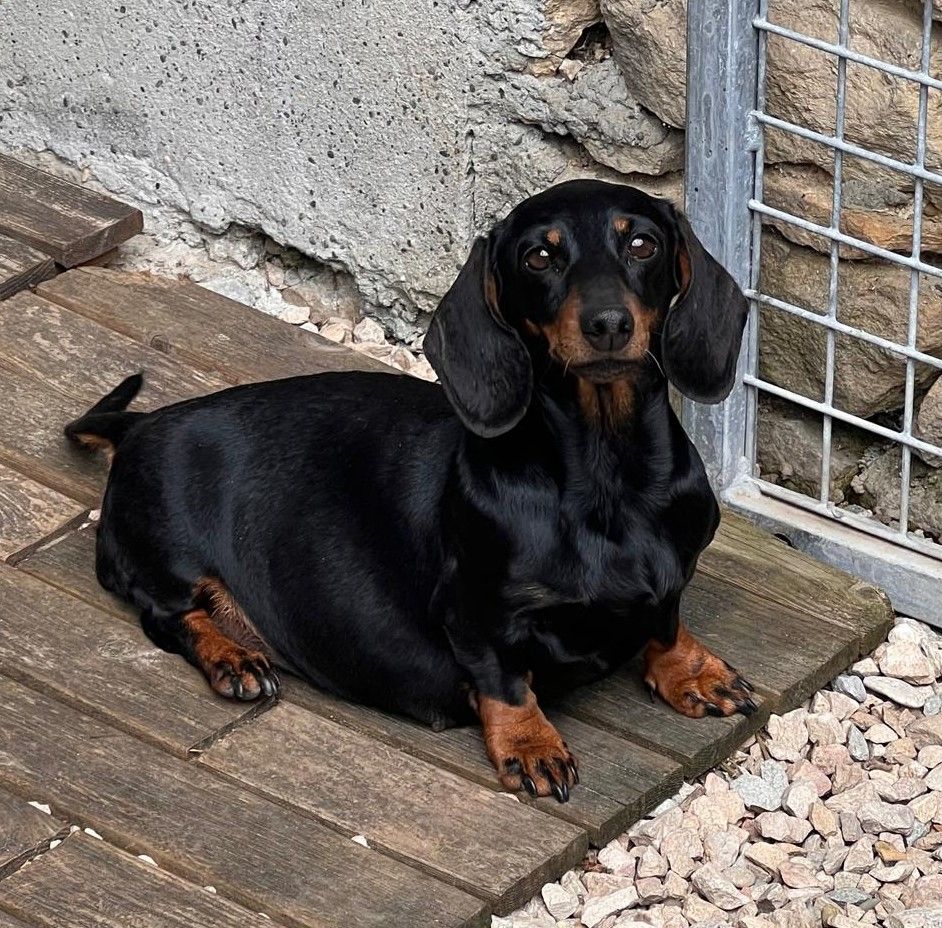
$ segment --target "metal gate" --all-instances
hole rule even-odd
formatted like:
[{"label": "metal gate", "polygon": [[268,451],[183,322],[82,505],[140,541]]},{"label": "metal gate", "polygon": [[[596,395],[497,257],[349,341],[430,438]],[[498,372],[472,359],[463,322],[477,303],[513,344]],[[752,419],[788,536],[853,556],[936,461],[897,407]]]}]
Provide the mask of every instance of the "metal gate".
[{"label": "metal gate", "polygon": [[[851,45],[851,0],[834,0],[834,36],[811,35],[779,24],[769,15],[768,0],[688,0],[688,40],[686,202],[691,222],[709,249],[732,271],[752,304],[739,366],[738,387],[721,407],[701,407],[685,401],[684,422],[701,451],[717,490],[727,503],[816,556],[877,583],[888,591],[896,610],[942,625],[942,545],[928,533],[913,533],[910,523],[910,484],[915,453],[942,456],[942,448],[913,434],[917,394],[942,364],[942,359],[922,350],[919,343],[920,281],[942,277],[942,270],[922,254],[925,185],[942,183],[942,173],[926,168],[928,95],[942,90],[942,80],[930,75],[933,0],[923,0],[921,47],[913,50],[919,66],[914,69],[859,53]],[[873,69],[885,80],[902,81],[919,97],[913,159],[868,149],[844,137],[849,67]],[[893,251],[848,232],[842,222],[842,172],[850,158],[908,177],[913,197],[911,245]],[[850,424],[899,454],[899,506],[895,525],[862,513],[832,493],[831,459],[834,430]],[[777,43],[796,43],[826,57],[834,72],[833,132],[824,132],[769,113],[766,106],[770,36]],[[761,478],[756,438],[764,404],[782,401],[820,415],[820,491],[816,497]],[[830,222],[813,221],[765,201],[766,142],[772,131],[820,146],[828,153],[832,178]],[[847,246],[909,272],[909,294],[904,341],[847,322],[838,287]],[[763,291],[763,243],[770,224],[824,240],[822,261],[829,259],[826,305],[808,306]],[[857,341],[867,344],[900,365],[902,408],[876,421],[843,409],[835,399],[836,349]],[[768,314],[785,314],[802,322],[823,344],[820,396],[762,378],[760,326],[775,318]]]}]

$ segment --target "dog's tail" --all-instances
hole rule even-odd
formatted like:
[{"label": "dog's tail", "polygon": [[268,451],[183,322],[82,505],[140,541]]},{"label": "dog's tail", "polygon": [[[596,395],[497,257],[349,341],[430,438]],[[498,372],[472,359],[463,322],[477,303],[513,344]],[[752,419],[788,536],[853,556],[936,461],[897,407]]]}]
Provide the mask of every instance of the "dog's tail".
[{"label": "dog's tail", "polygon": [[69,440],[76,444],[87,448],[114,451],[134,424],[148,414],[140,412],[126,412],[126,408],[138,393],[143,385],[143,373],[137,373],[127,378],[94,405],[81,417],[67,424],[64,429],[64,433]]}]

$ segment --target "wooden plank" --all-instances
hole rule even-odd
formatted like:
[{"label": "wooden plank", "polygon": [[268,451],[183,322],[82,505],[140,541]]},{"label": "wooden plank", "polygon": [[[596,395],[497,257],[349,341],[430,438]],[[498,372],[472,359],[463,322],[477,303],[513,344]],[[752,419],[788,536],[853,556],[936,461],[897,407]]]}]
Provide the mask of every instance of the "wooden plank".
[{"label": "wooden plank", "polygon": [[94,568],[96,525],[90,525],[80,530],[71,532],[17,561],[17,568],[24,571],[105,612],[118,616],[136,624],[138,620],[135,610],[129,605],[102,588],[97,581]]},{"label": "wooden plank", "polygon": [[65,823],[29,805],[28,801],[11,795],[0,788],[0,852],[0,876],[7,869],[46,844],[65,829]]},{"label": "wooden plank", "polygon": [[235,384],[304,374],[343,370],[373,370],[391,372],[395,370],[381,362],[330,341],[318,335],[284,323],[230,299],[189,282],[148,275],[85,267],[62,275],[40,288],[41,295],[124,335]]},{"label": "wooden plank", "polygon": [[145,370],[145,387],[134,408],[149,408],[214,391],[228,385],[225,381],[206,373],[192,369],[32,293],[22,292],[0,304],[0,364],[35,377],[50,388],[90,404],[112,389],[126,377],[139,370]]},{"label": "wooden plank", "polygon": [[69,397],[45,386],[36,379],[20,372],[9,371],[2,366],[3,349],[0,345],[0,395],[6,399],[0,403],[0,461],[21,473],[91,508],[99,506],[107,472],[105,456],[79,452],[68,443],[61,432],[64,424],[80,415],[90,404],[88,400],[77,397]]},{"label": "wooden plank", "polygon": [[712,650],[738,669],[756,688],[771,698],[773,712],[782,712],[792,708],[827,683],[856,660],[859,654],[859,636],[845,626],[831,622],[825,614],[814,618],[805,611],[786,607],[735,585],[712,577],[696,575],[683,596],[681,612],[693,634]]},{"label": "wooden plank", "polygon": [[[643,814],[676,790],[680,783],[681,770],[677,762],[560,713],[550,714],[581,762],[581,783],[568,804],[559,804],[553,799],[532,800],[523,793],[519,799],[586,829],[592,844],[605,844]],[[282,698],[494,790],[500,789],[495,773],[486,757],[480,732],[476,727],[458,728],[436,733],[427,726],[330,696],[295,678],[283,674]],[[104,610],[136,622],[136,616],[128,606],[102,589],[94,578],[94,526],[70,534],[19,562],[18,567]]]},{"label": "wooden plank", "polygon": [[557,701],[555,708],[677,760],[688,778],[696,776],[725,759],[739,745],[764,725],[770,711],[769,703],[759,696],[759,710],[750,717],[739,715],[728,718],[689,719],[681,715],[659,700],[652,700],[642,682],[638,664],[632,664],[604,680],[578,688]]},{"label": "wooden plank", "polygon": [[29,288],[55,275],[55,262],[49,255],[27,244],[4,235],[0,235],[0,300],[4,300],[21,290]]},{"label": "wooden plank", "polygon": [[724,509],[721,525],[713,542],[700,558],[698,571],[707,576],[717,577],[783,606],[804,611],[815,617],[825,616],[829,621],[843,625],[860,635],[860,656],[869,653],[884,639],[893,621],[892,608],[886,595],[875,587],[792,548],[733,512]]},{"label": "wooden plank", "polygon": [[28,794],[51,804],[54,810],[91,826],[109,842],[134,854],[147,853],[163,868],[202,885],[211,884],[223,895],[248,908],[294,924],[323,928],[385,928],[392,925],[451,926],[484,926],[488,912],[480,900],[323,827],[295,809],[287,808],[212,775],[208,770],[176,758],[10,680],[0,679],[0,783],[19,795]]},{"label": "wooden plank", "polygon": [[[580,762],[580,785],[572,791],[570,802],[561,805],[551,798],[532,799],[522,792],[518,797],[521,802],[533,804],[542,811],[578,825],[587,831],[591,844],[602,845],[613,839],[647,811],[675,792],[681,781],[681,769],[675,761],[559,713],[550,713],[551,718]],[[417,722],[377,711],[324,693],[295,678],[283,678],[282,699],[304,707],[336,722],[494,790],[501,788],[493,767],[486,756],[480,730],[476,725],[437,732]]]},{"label": "wooden plank", "polygon": [[253,705],[214,696],[201,674],[176,655],[168,654],[152,644],[139,628],[104,613],[16,569],[0,564],[0,600],[3,604],[3,633],[0,637],[0,672],[55,694],[57,698],[105,718],[116,725],[184,757],[191,746],[256,711]]},{"label": "wooden plank", "polygon": [[524,904],[542,885],[582,861],[588,845],[584,831],[440,769],[297,706],[282,702],[244,729],[232,731],[201,755],[198,762],[276,799],[305,810],[327,825],[349,835],[364,835],[371,845],[490,902],[499,913],[509,912]]},{"label": "wooden plank", "polygon": [[30,244],[49,254],[61,265],[70,267],[96,257],[141,231],[144,219],[140,210],[96,192],[69,182],[0,154],[0,233]]},{"label": "wooden plank", "polygon": [[235,925],[264,925],[267,921],[256,913],[170,873],[152,866],[104,842],[77,832],[67,836],[59,846],[0,883],[0,909],[52,928],[126,928],[130,926],[158,925],[162,928],[231,928]]},{"label": "wooden plank", "polygon": [[85,507],[55,491],[0,464],[0,560],[6,559],[15,553],[37,544],[47,535],[80,517],[86,511]]}]

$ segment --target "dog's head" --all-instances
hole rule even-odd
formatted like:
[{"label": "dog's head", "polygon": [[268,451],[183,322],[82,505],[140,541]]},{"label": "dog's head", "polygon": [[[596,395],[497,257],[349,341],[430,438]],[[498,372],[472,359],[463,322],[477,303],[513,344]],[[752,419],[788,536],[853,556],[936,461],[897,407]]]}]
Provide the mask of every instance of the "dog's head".
[{"label": "dog's head", "polygon": [[627,186],[591,181],[572,181],[550,189],[521,203],[485,237],[477,239],[465,266],[437,309],[424,342],[426,353],[458,415],[470,430],[485,437],[502,434],[518,423],[529,405],[534,377],[531,355],[537,350],[560,366],[568,375],[600,384],[664,373],[681,392],[697,401],[715,403],[725,398],[731,390],[748,305],[734,280],[700,244],[685,217],[669,204]]}]

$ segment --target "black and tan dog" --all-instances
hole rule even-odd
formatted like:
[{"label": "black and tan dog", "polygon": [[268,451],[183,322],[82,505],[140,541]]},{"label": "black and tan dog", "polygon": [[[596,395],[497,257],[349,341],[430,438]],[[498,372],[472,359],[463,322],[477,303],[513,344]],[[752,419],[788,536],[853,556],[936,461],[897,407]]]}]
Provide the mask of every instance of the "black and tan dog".
[{"label": "black and tan dog", "polygon": [[334,693],[442,726],[478,720],[502,784],[565,801],[578,778],[576,761],[537,703],[535,692],[598,678],[644,650],[646,683],[677,710],[689,716],[753,711],[749,684],[686,632],[679,613],[680,596],[718,523],[718,508],[699,457],[668,404],[668,380],[695,401],[719,402],[731,389],[747,306],[740,291],[672,207],[629,187],[578,180],[524,201],[473,247],[469,259],[435,313],[424,346],[443,386],[380,372],[323,374],[239,387],[146,414],[123,411],[141,385],[132,377],[65,431],[78,442],[115,448],[96,546],[99,582],[140,609],[143,628],[157,644],[192,661],[221,695],[250,700],[278,689],[277,664]]}]

